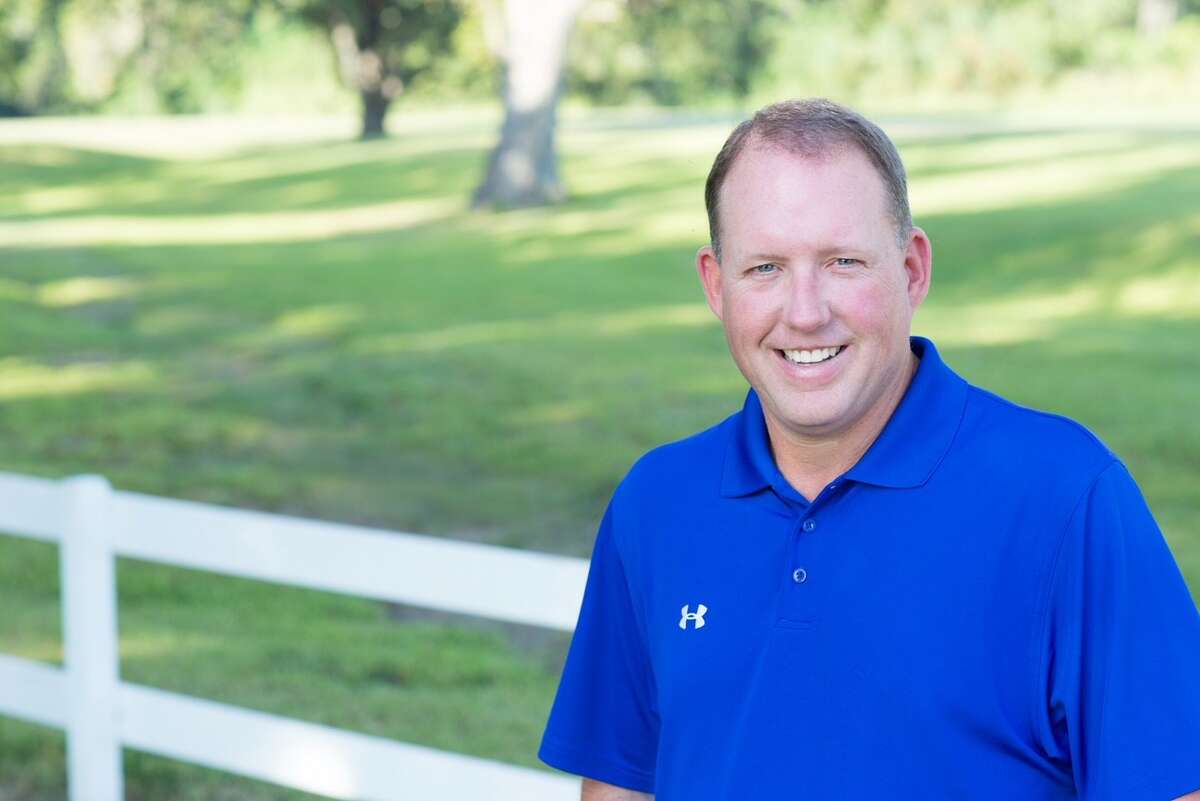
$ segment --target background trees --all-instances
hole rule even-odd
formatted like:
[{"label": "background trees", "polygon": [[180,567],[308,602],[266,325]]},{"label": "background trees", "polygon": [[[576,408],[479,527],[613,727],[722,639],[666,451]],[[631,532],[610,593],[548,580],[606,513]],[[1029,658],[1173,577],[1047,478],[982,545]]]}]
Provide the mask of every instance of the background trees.
[{"label": "background trees", "polygon": [[359,95],[362,109],[361,137],[368,138],[383,136],[386,114],[391,104],[413,80],[431,69],[450,49],[451,37],[462,16],[461,4],[455,0],[283,0],[285,7],[292,1],[291,10],[327,34],[334,50],[338,72],[344,85]]},{"label": "background trees", "polygon": [[1137,29],[1142,35],[1151,37],[1159,35],[1169,30],[1176,21],[1179,11],[1179,0],[1138,0],[1137,9]]},{"label": "background trees", "polygon": [[1061,107],[1063,100],[1153,108],[1163,99],[1200,101],[1200,0],[1084,0],[1069,4],[1036,0],[381,0],[6,0],[0,3],[0,115],[84,112],[184,113],[263,110],[264,98],[275,111],[348,113],[357,106],[364,139],[384,134],[388,112],[402,95],[414,103],[499,100],[506,116],[473,201],[482,206],[552,202],[565,196],[553,147],[558,102],[563,96],[584,103],[746,107],[771,98],[817,93],[876,108],[984,108],[1013,99]]},{"label": "background trees", "polygon": [[475,206],[533,205],[561,201],[566,195],[559,177],[554,135],[569,37],[583,0],[504,0],[501,9],[490,3],[492,25],[501,29],[495,36],[504,70],[502,97],[505,116],[499,139],[489,159],[486,175],[473,200]]},{"label": "background trees", "polygon": [[16,2],[0,4],[0,115],[28,114],[47,109],[58,109],[64,106],[67,65],[62,43],[61,14],[65,0],[45,0],[45,2]]}]

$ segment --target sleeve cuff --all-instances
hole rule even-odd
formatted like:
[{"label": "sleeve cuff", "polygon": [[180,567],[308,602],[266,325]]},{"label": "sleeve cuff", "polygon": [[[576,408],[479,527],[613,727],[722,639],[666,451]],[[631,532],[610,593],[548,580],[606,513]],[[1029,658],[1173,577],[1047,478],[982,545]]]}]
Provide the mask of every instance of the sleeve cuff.
[{"label": "sleeve cuff", "polygon": [[623,788],[645,793],[653,794],[655,790],[654,775],[604,758],[592,752],[566,746],[545,738],[542,743],[537,756],[546,764],[562,771]]}]

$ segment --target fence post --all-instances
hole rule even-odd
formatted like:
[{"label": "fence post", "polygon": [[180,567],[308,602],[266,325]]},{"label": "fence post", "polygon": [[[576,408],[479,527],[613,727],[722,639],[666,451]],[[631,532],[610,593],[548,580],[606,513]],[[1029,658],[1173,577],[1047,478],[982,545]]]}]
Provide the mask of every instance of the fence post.
[{"label": "fence post", "polygon": [[118,639],[116,597],[115,557],[112,550],[109,514],[111,486],[100,476],[79,476],[64,481],[65,515],[60,557],[64,652],[69,705],[67,732],[67,774],[70,801],[123,801],[122,751],[116,728],[118,677]]}]

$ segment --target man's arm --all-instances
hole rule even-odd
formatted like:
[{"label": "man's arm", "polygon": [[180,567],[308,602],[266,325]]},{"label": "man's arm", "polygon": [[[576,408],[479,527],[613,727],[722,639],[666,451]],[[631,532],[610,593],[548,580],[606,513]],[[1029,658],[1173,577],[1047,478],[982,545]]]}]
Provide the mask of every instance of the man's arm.
[{"label": "man's arm", "polygon": [[1190,793],[1184,796],[1174,800],[1176,801],[1200,801],[1200,790]]},{"label": "man's arm", "polygon": [[[582,783],[581,801],[653,801],[654,796],[648,794],[611,785],[585,778]],[[1179,801],[1192,801],[1190,796],[1186,799],[1182,799]]]}]

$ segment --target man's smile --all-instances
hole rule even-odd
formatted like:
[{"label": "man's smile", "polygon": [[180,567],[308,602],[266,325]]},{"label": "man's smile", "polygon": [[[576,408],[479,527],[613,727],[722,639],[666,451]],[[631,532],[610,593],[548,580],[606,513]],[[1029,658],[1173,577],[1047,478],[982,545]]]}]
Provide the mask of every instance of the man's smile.
[{"label": "man's smile", "polygon": [[811,349],[779,350],[785,359],[796,364],[814,364],[824,362],[834,358],[842,352],[846,346],[841,345]]},{"label": "man's smile", "polygon": [[845,355],[850,345],[843,344],[818,347],[790,349],[774,349],[783,372],[789,382],[798,382],[802,386],[810,388],[821,386],[833,381],[845,371],[845,362],[849,357]]}]

